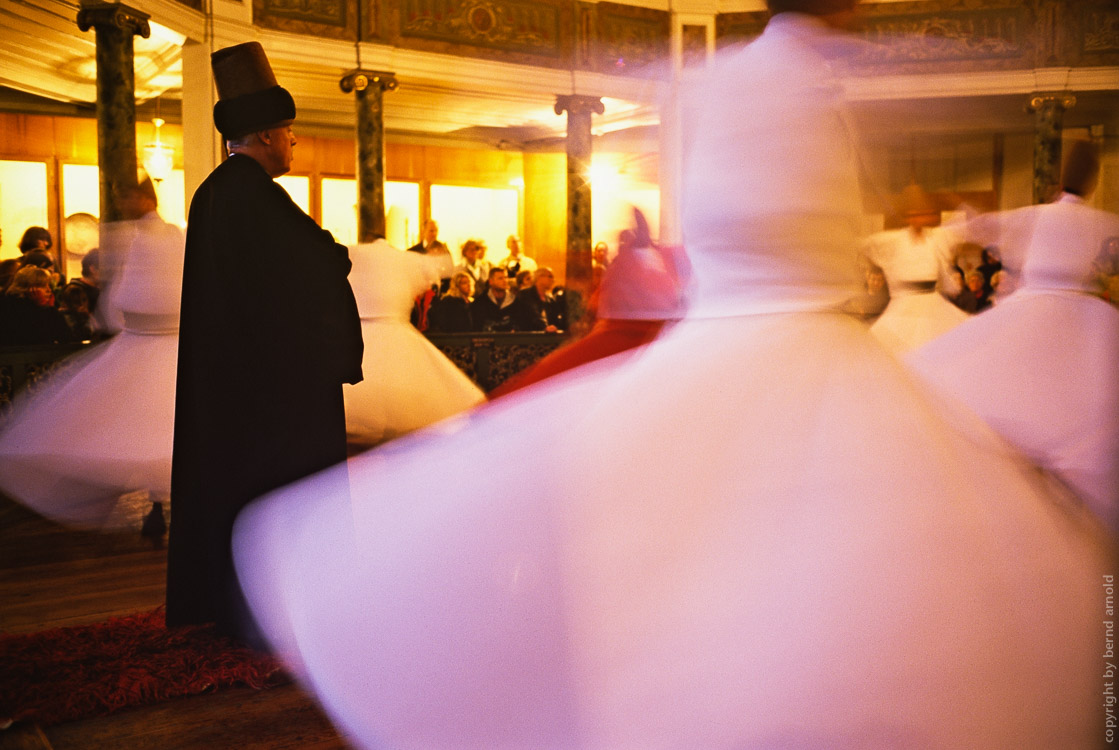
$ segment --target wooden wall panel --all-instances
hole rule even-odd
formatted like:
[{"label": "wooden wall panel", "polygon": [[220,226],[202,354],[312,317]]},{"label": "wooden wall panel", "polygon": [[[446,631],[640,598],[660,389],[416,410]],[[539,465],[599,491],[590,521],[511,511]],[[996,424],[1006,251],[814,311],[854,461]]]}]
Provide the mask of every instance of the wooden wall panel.
[{"label": "wooden wall panel", "polygon": [[524,210],[524,250],[541,265],[551,266],[556,275],[556,284],[563,284],[565,276],[567,233],[566,212],[567,191],[566,178],[566,155],[562,153],[525,153],[524,158],[525,203]]}]

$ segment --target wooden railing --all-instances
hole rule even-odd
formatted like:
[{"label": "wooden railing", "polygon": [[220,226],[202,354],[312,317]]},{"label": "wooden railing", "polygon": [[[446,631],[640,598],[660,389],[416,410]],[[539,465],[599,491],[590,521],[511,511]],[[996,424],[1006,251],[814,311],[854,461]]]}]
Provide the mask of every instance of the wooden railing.
[{"label": "wooden railing", "polygon": [[448,357],[484,391],[489,392],[513,375],[528,367],[569,340],[565,334],[524,333],[489,333],[427,334],[428,339]]},{"label": "wooden railing", "polygon": [[[460,334],[430,334],[427,338],[485,391],[490,391],[518,372],[531,365],[567,341],[564,335],[541,333],[464,333]],[[86,342],[82,343],[10,347],[0,347],[0,420],[8,414],[15,394],[25,388],[33,389],[59,367],[70,361],[68,357],[98,344]]]},{"label": "wooden railing", "polygon": [[26,346],[0,347],[0,418],[6,416],[11,407],[12,399],[15,394],[24,388],[33,389],[62,364],[71,355],[95,345],[88,342]]}]

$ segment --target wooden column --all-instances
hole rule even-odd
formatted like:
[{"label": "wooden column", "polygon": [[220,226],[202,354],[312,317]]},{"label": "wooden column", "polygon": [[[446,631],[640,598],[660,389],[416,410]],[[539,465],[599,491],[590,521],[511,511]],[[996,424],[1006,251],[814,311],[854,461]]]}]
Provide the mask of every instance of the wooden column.
[{"label": "wooden column", "polygon": [[133,36],[138,34],[146,39],[150,34],[149,15],[121,4],[94,1],[83,2],[77,16],[77,23],[82,32],[95,29],[98,152],[101,222],[111,222],[123,218],[118,202],[119,190],[135,185],[137,180],[137,154],[136,137]]},{"label": "wooden column", "polygon": [[1031,98],[1028,108],[1035,115],[1033,194],[1034,204],[1047,202],[1053,197],[1054,191],[1060,189],[1061,151],[1061,143],[1064,111],[1075,105],[1076,99],[1072,94],[1035,94]]},{"label": "wooden column", "polygon": [[394,74],[390,72],[357,69],[347,72],[340,82],[340,86],[345,93],[355,92],[357,120],[356,146],[357,150],[357,176],[358,242],[370,242],[377,236],[384,237],[386,230],[385,201],[385,147],[383,113],[383,92],[397,89],[398,83]]},{"label": "wooden column", "polygon": [[573,335],[577,337],[586,333],[592,321],[583,311],[592,291],[592,205],[591,185],[588,179],[593,151],[591,127],[592,114],[603,114],[604,106],[600,98],[582,95],[558,95],[553,109],[557,115],[567,112],[566,154],[567,158],[567,238],[565,280],[565,292],[568,306],[569,322]]}]

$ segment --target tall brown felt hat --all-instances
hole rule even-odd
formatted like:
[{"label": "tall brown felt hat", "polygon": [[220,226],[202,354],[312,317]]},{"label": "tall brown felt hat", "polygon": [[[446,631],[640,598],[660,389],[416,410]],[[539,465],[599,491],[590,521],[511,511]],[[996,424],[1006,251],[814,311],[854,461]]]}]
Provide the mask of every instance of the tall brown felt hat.
[{"label": "tall brown felt hat", "polygon": [[262,46],[257,42],[248,42],[219,50],[211,54],[211,64],[219,99],[214,108],[215,125],[224,138],[228,139],[287,123],[295,119],[296,113],[294,101],[290,93],[278,84]]},{"label": "tall brown felt hat", "polygon": [[1063,190],[1086,198],[1094,190],[1100,167],[1097,147],[1092,142],[1085,140],[1074,140],[1069,145],[1063,162],[1061,180]]},{"label": "tall brown felt hat", "polygon": [[898,213],[903,216],[909,216],[933,214],[939,212],[931,197],[915,182],[911,182],[903,189],[898,201]]}]

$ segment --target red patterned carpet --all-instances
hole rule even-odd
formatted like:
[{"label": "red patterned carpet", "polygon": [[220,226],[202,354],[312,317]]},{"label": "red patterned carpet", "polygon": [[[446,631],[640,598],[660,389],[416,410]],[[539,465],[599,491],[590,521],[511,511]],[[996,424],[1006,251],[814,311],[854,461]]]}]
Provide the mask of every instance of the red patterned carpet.
[{"label": "red patterned carpet", "polygon": [[214,633],[211,625],[166,629],[162,607],[153,610],[94,624],[48,630],[29,634],[0,636],[0,728],[14,721],[29,721],[45,726],[114,713],[126,708],[157,703],[166,699],[212,692],[228,686],[244,685],[263,690],[290,681],[277,659],[252,650],[231,639]]}]

